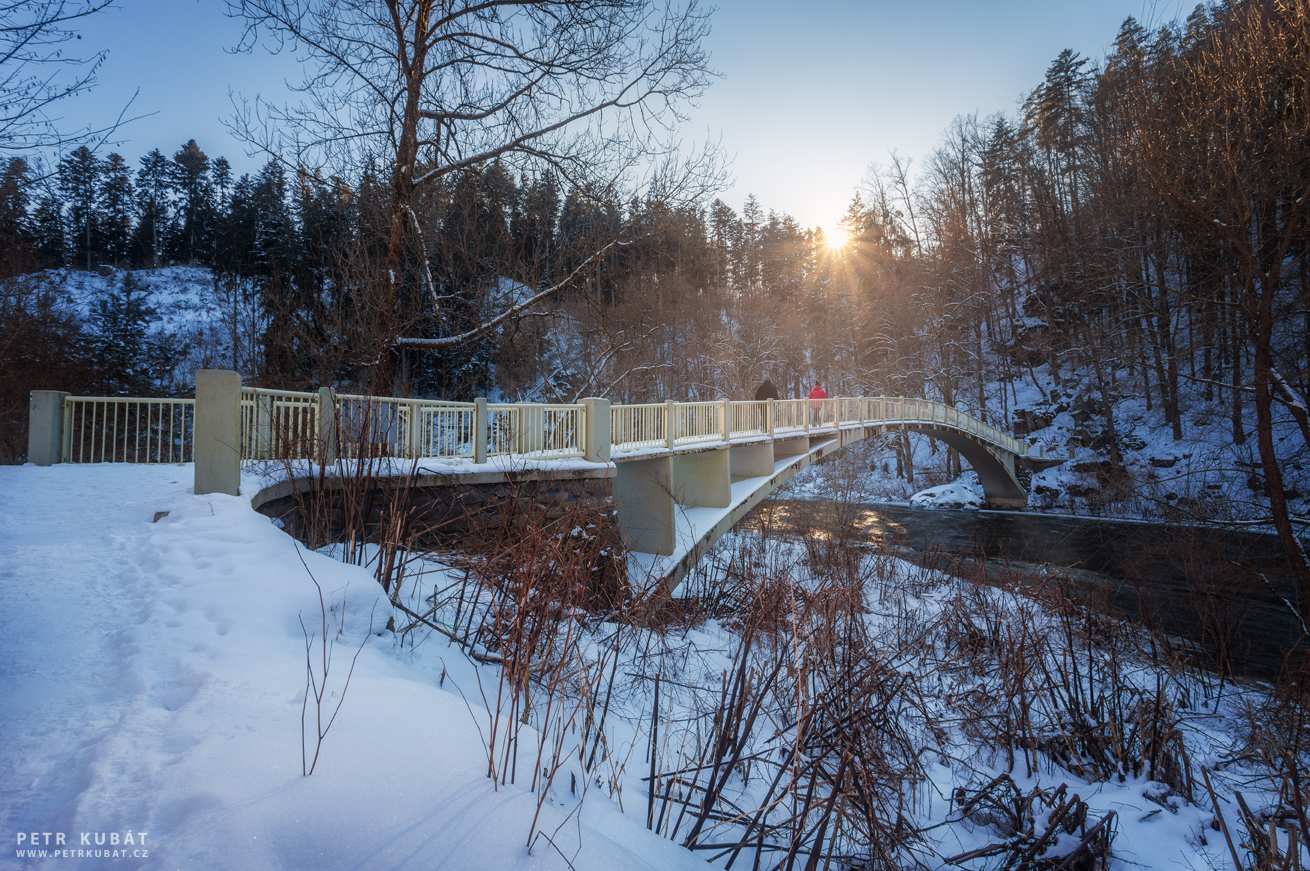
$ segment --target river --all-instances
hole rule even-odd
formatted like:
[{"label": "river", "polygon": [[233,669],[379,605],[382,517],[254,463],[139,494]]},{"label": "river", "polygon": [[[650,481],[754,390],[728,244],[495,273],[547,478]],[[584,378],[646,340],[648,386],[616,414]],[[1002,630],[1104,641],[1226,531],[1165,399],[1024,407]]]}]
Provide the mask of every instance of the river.
[{"label": "river", "polygon": [[[1308,652],[1310,645],[1288,603],[1298,602],[1297,584],[1275,535],[1194,527],[1013,512],[927,509],[880,503],[868,503],[849,507],[852,540],[966,577],[1000,585],[1016,583],[1025,586],[1067,579],[1074,594],[1129,619],[1154,623],[1181,649],[1210,669],[1225,661],[1229,672],[1272,681],[1281,673],[1288,651]],[[762,504],[744,522],[755,529],[767,521],[783,534],[836,534],[842,524],[835,504],[821,501],[776,500]]]}]

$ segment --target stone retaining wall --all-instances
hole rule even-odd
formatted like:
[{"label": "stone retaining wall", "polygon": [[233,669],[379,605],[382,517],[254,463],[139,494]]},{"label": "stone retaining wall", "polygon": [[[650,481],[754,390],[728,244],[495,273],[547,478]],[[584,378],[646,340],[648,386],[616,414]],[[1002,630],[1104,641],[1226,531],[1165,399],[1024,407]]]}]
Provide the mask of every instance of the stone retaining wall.
[{"label": "stone retaining wall", "polygon": [[557,522],[575,513],[597,527],[601,557],[593,570],[592,593],[602,594],[610,601],[627,595],[626,560],[611,498],[611,483],[609,477],[560,478],[523,472],[497,474],[498,480],[462,480],[455,476],[423,475],[406,491],[404,478],[377,478],[370,483],[344,479],[327,479],[326,486],[316,479],[283,484],[262,493],[252,501],[259,513],[280,521],[285,531],[311,547],[344,540],[349,527],[358,527],[351,517],[365,516],[364,530],[367,541],[380,540],[384,529],[404,511],[409,516],[412,547],[442,551],[476,550],[485,543],[503,544],[520,528]]}]

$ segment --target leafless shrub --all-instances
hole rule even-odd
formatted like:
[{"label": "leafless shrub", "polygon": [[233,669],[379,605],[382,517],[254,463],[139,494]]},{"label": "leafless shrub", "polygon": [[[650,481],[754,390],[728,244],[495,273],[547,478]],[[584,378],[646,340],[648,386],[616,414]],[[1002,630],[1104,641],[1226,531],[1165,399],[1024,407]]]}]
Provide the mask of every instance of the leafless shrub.
[{"label": "leafless shrub", "polygon": [[1039,760],[1047,760],[1092,782],[1142,776],[1164,783],[1191,801],[1193,792],[1192,773],[1173,700],[1179,694],[1167,666],[1144,670],[1139,653],[1138,631],[1124,622],[1103,617],[1104,610],[1075,601],[1067,581],[1043,587],[1037,600],[1001,600],[981,588],[961,596],[946,610],[944,644],[951,658],[942,666],[967,672],[950,704],[960,712],[963,731],[986,747],[1006,753],[1011,770],[1020,751],[1029,777],[1036,771]]},{"label": "leafless shrub", "polygon": [[[1035,788],[1025,795],[1007,774],[1002,774],[978,788],[959,787],[952,796],[953,814],[957,819],[991,827],[1003,837],[1001,841],[946,859],[947,864],[954,865],[986,858],[997,858],[996,864],[987,866],[998,871],[1044,868],[1075,869],[1086,871],[1109,868],[1115,811],[1094,822],[1088,819],[1088,805],[1078,794],[1067,796],[1067,785],[1063,784],[1053,790]],[[1050,852],[1062,833],[1077,838],[1075,845],[1058,853]]]},{"label": "leafless shrub", "polygon": [[[301,726],[302,748],[302,776],[312,775],[319,759],[322,745],[342,706],[359,655],[372,632],[372,614],[370,618],[369,628],[351,660],[350,668],[339,690],[332,690],[331,695],[338,698],[325,723],[325,704],[329,697],[329,681],[336,638],[328,640],[327,609],[321,586],[306,564],[306,570],[317,590],[321,615],[321,624],[318,633],[313,633],[306,629],[302,617],[301,625],[305,640],[306,658],[306,687],[302,707]],[[313,733],[315,737],[313,755],[309,756],[307,736],[308,700],[312,696],[315,701]],[[319,640],[320,663],[316,672],[312,653],[316,634]],[[338,624],[338,637],[343,628],[345,606],[343,601],[342,622]],[[301,560],[304,566],[303,554]]]}]

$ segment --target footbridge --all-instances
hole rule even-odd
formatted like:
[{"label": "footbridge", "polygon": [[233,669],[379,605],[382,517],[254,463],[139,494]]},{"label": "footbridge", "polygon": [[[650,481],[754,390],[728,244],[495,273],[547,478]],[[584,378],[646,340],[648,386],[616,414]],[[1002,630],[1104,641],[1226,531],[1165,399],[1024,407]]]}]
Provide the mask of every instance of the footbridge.
[{"label": "footbridge", "polygon": [[979,476],[987,506],[1006,510],[1026,508],[1027,494],[1015,474],[1018,463],[1040,468],[1060,462],[1031,445],[952,407],[926,400],[889,397],[840,397],[821,400],[728,401],[609,406],[609,433],[596,432],[597,444],[609,443],[594,456],[615,466],[612,492],[621,526],[632,552],[649,555],[650,566],[673,585],[692,569],[716,541],[767,496],[805,467],[854,442],[899,430],[925,434],[956,449]]},{"label": "footbridge", "polygon": [[304,460],[324,464],[381,456],[421,461],[423,473],[455,482],[485,482],[535,469],[554,480],[607,478],[621,531],[631,551],[672,585],[682,578],[715,542],[759,502],[802,469],[849,444],[892,431],[920,432],[955,448],[979,476],[988,506],[1006,509],[1025,508],[1028,497],[1016,474],[1016,464],[1043,467],[1060,462],[1029,444],[952,407],[922,399],[887,397],[839,397],[817,400],[675,402],[629,405],[594,397],[570,404],[457,402],[351,395],[324,388],[312,393],[242,387],[237,372],[204,369],[196,374],[196,397],[179,399],[72,396],[55,390],[32,393],[28,459],[39,465],[67,462],[195,463],[195,492],[239,493],[241,465],[268,461]]}]

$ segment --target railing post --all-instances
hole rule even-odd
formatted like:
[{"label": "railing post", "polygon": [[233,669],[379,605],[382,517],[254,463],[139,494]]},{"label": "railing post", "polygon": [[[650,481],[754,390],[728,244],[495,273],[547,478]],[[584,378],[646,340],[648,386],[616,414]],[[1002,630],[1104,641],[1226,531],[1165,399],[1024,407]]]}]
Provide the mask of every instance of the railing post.
[{"label": "railing post", "polygon": [[666,434],[667,448],[671,451],[674,449],[676,440],[676,428],[675,405],[674,401],[668,400],[666,404]]},{"label": "railing post", "polygon": [[30,393],[29,416],[28,461],[39,466],[49,466],[64,460],[64,400],[71,394],[61,391],[37,390]]},{"label": "railing post", "polygon": [[422,428],[421,405],[417,400],[405,403],[408,414],[406,436],[408,459],[416,459],[422,456]]},{"label": "railing post", "polygon": [[474,401],[474,408],[472,432],[471,437],[473,442],[474,460],[475,464],[485,464],[487,460],[488,416],[487,401],[485,397],[477,397]]},{"label": "railing post", "polygon": [[580,403],[585,407],[583,456],[586,461],[601,463],[609,462],[611,454],[611,404],[609,400],[601,398],[583,398]]},{"label": "railing post", "polygon": [[339,443],[338,420],[338,411],[335,391],[330,387],[321,387],[319,391],[317,415],[319,451],[322,465],[332,464],[338,459]]},{"label": "railing post", "polygon": [[539,451],[544,447],[545,427],[545,414],[543,404],[526,402],[516,404],[516,452],[523,455]]},{"label": "railing post", "polygon": [[730,400],[726,398],[722,401],[723,417],[723,439],[726,444],[731,441],[731,417]]},{"label": "railing post", "polygon": [[239,496],[241,456],[240,447],[240,419],[241,379],[237,372],[229,370],[198,370],[195,375],[196,395],[194,426],[194,494],[220,493]]},{"label": "railing post", "polygon": [[271,439],[271,422],[274,397],[256,393],[254,397],[252,424],[253,433],[252,446],[250,459],[271,459],[273,455],[273,447]]},{"label": "railing post", "polygon": [[768,437],[773,439],[775,435],[775,400],[770,397],[767,401],[766,418]]}]

